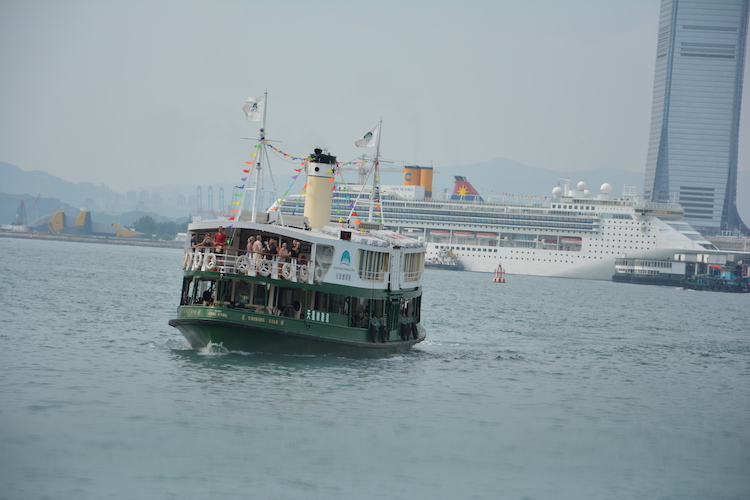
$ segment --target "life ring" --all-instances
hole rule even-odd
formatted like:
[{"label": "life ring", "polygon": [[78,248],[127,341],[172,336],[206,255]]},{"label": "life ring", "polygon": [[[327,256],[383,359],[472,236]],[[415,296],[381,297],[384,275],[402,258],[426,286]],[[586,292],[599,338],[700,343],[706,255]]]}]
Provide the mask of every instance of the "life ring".
[{"label": "life ring", "polygon": [[369,338],[372,343],[376,343],[378,339],[378,334],[377,327],[373,324],[371,324],[369,328]]},{"label": "life ring", "polygon": [[182,265],[182,269],[187,271],[188,270],[189,270],[192,265],[192,261],[193,257],[191,252],[185,252],[183,259]]},{"label": "life ring", "polygon": [[194,271],[198,270],[200,268],[202,260],[203,254],[199,252],[195,252],[193,256],[192,269]]},{"label": "life ring", "polygon": [[318,283],[322,282],[324,274],[322,267],[318,266],[316,266],[314,272],[314,281]]},{"label": "life ring", "polygon": [[265,277],[269,276],[271,271],[271,266],[269,261],[264,259],[260,261],[258,268],[260,274]]},{"label": "life ring", "polygon": [[236,261],[236,268],[241,274],[246,274],[250,266],[250,262],[249,258],[245,255],[240,255]]},{"label": "life ring", "polygon": [[418,339],[419,335],[417,324],[418,323],[414,322],[412,323],[411,324],[411,331],[413,339],[416,340]]},{"label": "life ring", "polygon": [[307,282],[309,277],[309,267],[307,264],[303,264],[299,269],[299,273],[300,279],[303,282]]},{"label": "life ring", "polygon": [[210,271],[214,269],[216,266],[216,255],[213,253],[208,253],[205,258],[204,261],[204,266],[206,271]]},{"label": "life ring", "polygon": [[283,278],[287,280],[291,280],[293,278],[294,272],[293,267],[291,263],[288,262],[283,264],[282,269],[282,274]]},{"label": "life ring", "polygon": [[389,335],[389,333],[384,323],[380,327],[379,331],[380,335],[380,342],[385,344],[388,339]]}]

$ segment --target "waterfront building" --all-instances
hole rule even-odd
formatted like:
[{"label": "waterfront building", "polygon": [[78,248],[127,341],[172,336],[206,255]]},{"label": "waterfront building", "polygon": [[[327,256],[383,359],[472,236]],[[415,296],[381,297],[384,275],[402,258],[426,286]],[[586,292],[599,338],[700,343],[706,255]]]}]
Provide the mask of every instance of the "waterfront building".
[{"label": "waterfront building", "polygon": [[645,197],[654,202],[677,202],[684,208],[686,221],[705,235],[735,229],[748,232],[736,209],[737,171],[740,113],[748,23],[748,0],[662,0],[658,36],[651,127],[644,191]]}]

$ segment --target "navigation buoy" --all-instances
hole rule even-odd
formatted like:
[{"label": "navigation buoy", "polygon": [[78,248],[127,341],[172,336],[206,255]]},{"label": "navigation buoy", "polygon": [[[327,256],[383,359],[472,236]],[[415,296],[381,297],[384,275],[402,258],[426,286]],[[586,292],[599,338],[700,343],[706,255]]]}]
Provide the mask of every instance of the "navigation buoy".
[{"label": "navigation buoy", "polygon": [[498,268],[494,271],[494,275],[493,282],[498,283],[505,283],[505,272],[501,265],[498,265]]}]

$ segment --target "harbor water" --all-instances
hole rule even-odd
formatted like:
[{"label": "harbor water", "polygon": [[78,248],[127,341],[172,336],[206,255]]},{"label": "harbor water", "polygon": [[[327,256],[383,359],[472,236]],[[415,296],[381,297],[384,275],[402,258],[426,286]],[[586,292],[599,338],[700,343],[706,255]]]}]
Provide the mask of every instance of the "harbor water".
[{"label": "harbor water", "polygon": [[407,354],[378,360],[263,355],[187,348],[180,333],[166,324],[177,307],[181,280],[181,250],[175,249],[0,238],[0,273],[3,283],[0,337],[0,499],[280,499],[750,499],[750,296],[596,281],[515,276],[507,263],[507,284],[492,283],[492,274],[426,270],[422,319],[429,337]]}]

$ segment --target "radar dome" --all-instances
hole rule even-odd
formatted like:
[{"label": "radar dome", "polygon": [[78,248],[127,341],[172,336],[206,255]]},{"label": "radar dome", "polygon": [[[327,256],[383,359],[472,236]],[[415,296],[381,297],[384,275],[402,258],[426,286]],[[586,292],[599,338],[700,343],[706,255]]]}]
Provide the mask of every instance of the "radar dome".
[{"label": "radar dome", "polygon": [[562,193],[562,188],[558,186],[554,188],[553,187],[552,194],[555,197],[560,197]]},{"label": "radar dome", "polygon": [[581,181],[577,184],[577,188],[580,192],[581,191],[585,190],[586,186],[585,182]]},{"label": "radar dome", "polygon": [[583,194],[585,195],[583,196],[587,198],[590,197],[590,191],[588,190],[584,190]]},{"label": "radar dome", "polygon": [[610,184],[606,183],[605,183],[601,185],[600,190],[603,194],[607,195],[611,193],[612,188]]}]

